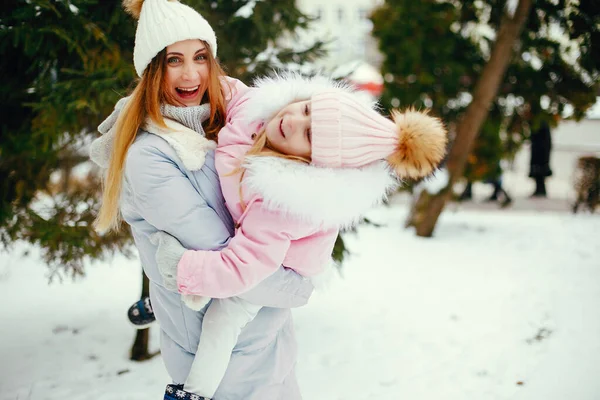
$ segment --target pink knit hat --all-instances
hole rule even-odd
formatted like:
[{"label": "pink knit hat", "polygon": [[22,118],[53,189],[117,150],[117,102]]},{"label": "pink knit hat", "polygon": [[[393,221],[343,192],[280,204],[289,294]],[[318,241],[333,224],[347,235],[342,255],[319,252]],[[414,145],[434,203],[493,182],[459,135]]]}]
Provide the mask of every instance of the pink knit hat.
[{"label": "pink knit hat", "polygon": [[338,168],[343,167],[360,167],[379,160],[386,160],[400,178],[418,178],[430,175],[444,157],[447,140],[446,130],[439,119],[430,116],[425,112],[420,112],[410,109],[403,113],[392,111],[392,120],[384,117],[374,110],[366,107],[354,94],[335,89],[318,92],[311,97],[312,163],[317,166]]}]

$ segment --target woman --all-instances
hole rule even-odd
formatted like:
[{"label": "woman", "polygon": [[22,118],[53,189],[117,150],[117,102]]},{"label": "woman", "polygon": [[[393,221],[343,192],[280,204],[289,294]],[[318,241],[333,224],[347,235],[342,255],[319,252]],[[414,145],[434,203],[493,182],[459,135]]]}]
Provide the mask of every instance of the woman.
[{"label": "woman", "polygon": [[[228,102],[232,95],[248,89],[241,82],[226,78],[216,61],[216,39],[213,30],[203,18],[192,9],[175,1],[158,0],[124,2],[127,10],[139,19],[134,50],[134,64],[140,80],[126,104],[118,103],[123,107],[98,128],[106,133],[92,145],[91,156],[96,163],[108,169],[101,211],[97,220],[97,228],[102,231],[118,228],[121,216],[130,225],[145,271],[151,282],[150,293],[153,309],[161,327],[161,351],[165,365],[174,383],[183,383],[187,377],[201,333],[203,313],[185,308],[175,287],[166,287],[158,271],[154,257],[156,248],[148,239],[151,234],[163,230],[174,236],[189,249],[219,249],[226,245],[233,230],[233,223],[224,203],[214,165],[214,141],[225,122]],[[296,349],[290,308],[305,304],[312,290],[312,284],[291,271],[280,268],[275,274],[249,292],[241,295],[246,300],[264,307],[240,335],[224,378],[214,396],[215,400],[242,399],[300,399],[294,372]],[[182,149],[193,149],[190,156],[181,157]],[[173,398],[167,391],[164,398]]]}]

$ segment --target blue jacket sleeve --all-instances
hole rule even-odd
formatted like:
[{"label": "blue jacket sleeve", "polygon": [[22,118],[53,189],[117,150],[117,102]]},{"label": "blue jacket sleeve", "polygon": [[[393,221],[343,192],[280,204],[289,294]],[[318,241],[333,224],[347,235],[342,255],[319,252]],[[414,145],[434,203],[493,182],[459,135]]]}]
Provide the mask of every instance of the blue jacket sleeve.
[{"label": "blue jacket sleeve", "polygon": [[[132,146],[127,156],[125,173],[139,212],[144,219],[159,230],[165,231],[178,239],[184,247],[205,250],[210,250],[223,247],[229,241],[230,231],[222,219],[208,201],[211,194],[213,198],[213,203],[217,201],[214,193],[204,193],[196,189],[189,178],[175,161],[176,153],[166,154],[163,149],[149,146]],[[212,190],[221,190],[201,171],[196,171],[200,176],[193,177],[196,183]]]}]

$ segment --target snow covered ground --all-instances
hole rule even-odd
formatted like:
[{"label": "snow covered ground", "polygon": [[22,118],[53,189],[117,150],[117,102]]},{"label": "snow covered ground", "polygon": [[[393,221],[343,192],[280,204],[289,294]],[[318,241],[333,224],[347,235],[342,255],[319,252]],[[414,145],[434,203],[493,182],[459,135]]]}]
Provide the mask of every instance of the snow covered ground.
[{"label": "snow covered ground", "polygon": [[[352,254],[344,266],[343,275],[325,292],[315,294],[309,305],[294,312],[299,344],[298,376],[305,400],[443,399],[600,400],[600,215],[541,212],[513,209],[453,207],[443,214],[433,239],[418,238],[402,228],[407,209],[404,203],[371,211],[370,218],[384,226],[364,226],[344,236]],[[44,267],[33,248],[26,258],[21,253],[28,247],[22,246],[8,254],[0,254],[0,395],[1,400],[83,399],[116,400],[159,399],[168,380],[159,356],[147,363],[128,362],[128,351],[135,333],[126,322],[125,310],[140,292],[139,262],[118,257],[109,263],[94,263],[87,268],[88,275],[83,281],[47,284]],[[157,327],[152,330],[152,349],[157,349]]]}]

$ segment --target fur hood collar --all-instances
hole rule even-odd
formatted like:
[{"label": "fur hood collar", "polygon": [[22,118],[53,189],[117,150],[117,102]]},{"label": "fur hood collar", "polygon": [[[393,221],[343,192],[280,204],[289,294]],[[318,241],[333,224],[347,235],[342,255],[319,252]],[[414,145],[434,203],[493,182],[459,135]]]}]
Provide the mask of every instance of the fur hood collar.
[{"label": "fur hood collar", "polygon": [[[329,227],[348,227],[354,225],[369,208],[382,202],[390,191],[396,188],[398,183],[386,162],[378,162],[362,168],[335,169],[315,167],[276,157],[248,157],[245,162],[244,189],[263,198],[263,205],[269,209]],[[280,110],[291,103],[310,99],[313,95],[323,91],[333,89],[352,94],[368,108],[377,108],[377,104],[369,96],[354,90],[350,85],[321,76],[307,77],[291,72],[280,72],[269,77],[259,78],[254,82],[252,94],[244,105],[244,115],[248,123],[267,122]]]},{"label": "fur hood collar", "polygon": [[263,206],[271,210],[327,227],[349,227],[357,223],[362,215],[372,207],[382,202],[390,191],[397,187],[397,182],[386,163],[382,161],[360,168],[321,168],[277,157],[255,157],[248,157],[244,163],[246,170],[244,177],[244,190],[263,198]]},{"label": "fur hood collar", "polygon": [[377,108],[377,103],[372,101],[368,95],[357,91],[348,84],[341,82],[322,76],[306,77],[294,72],[280,72],[268,77],[259,78],[254,81],[253,90],[253,94],[244,105],[245,109],[244,115],[248,118],[248,122],[269,121],[276,115],[278,111],[291,103],[310,99],[313,95],[323,91],[333,89],[348,93],[352,93],[368,108]]}]

